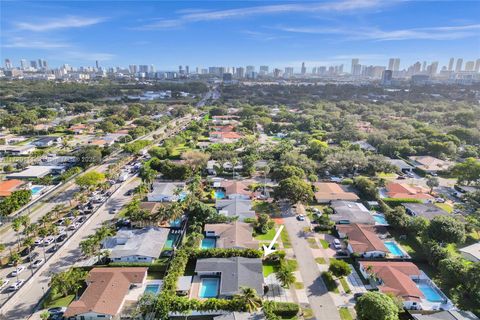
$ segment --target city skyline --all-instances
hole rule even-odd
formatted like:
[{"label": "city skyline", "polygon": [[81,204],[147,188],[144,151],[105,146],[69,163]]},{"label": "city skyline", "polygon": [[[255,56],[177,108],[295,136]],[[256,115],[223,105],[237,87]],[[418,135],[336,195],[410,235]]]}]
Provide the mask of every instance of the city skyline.
[{"label": "city skyline", "polygon": [[450,58],[463,58],[464,63],[476,60],[480,54],[480,20],[475,14],[480,8],[480,3],[471,2],[438,2],[384,2],[372,0],[355,1],[294,3],[280,2],[209,2],[205,3],[193,2],[123,2],[112,4],[108,2],[93,3],[89,2],[2,2],[1,60],[8,58],[18,66],[21,59],[31,60],[46,59],[53,67],[67,63],[74,66],[94,66],[97,60],[101,66],[127,66],[131,64],[152,64],[163,70],[176,70],[180,64],[192,67],[225,66],[268,65],[272,68],[293,67],[300,71],[303,61],[307,68],[345,64],[348,71],[352,59],[359,58],[362,64],[389,66],[389,58],[401,58],[400,69],[404,69],[418,61],[439,62],[439,68],[449,65]]}]

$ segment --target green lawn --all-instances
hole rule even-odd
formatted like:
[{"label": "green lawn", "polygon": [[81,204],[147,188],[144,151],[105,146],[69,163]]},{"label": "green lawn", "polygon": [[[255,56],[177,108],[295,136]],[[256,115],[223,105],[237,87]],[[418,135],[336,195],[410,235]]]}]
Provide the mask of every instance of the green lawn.
[{"label": "green lawn", "polygon": [[163,279],[164,272],[150,271],[149,271],[147,275],[147,279],[152,280],[159,279]]},{"label": "green lawn", "polygon": [[317,257],[319,258],[315,258],[315,261],[319,264],[326,264],[326,262],[325,258],[321,257]]},{"label": "green lawn", "polygon": [[280,209],[279,209],[277,204],[265,202],[266,201],[253,201],[253,205],[252,208],[257,214],[265,213],[271,216],[275,216],[280,214]]},{"label": "green lawn", "polygon": [[377,173],[377,175],[380,179],[381,178],[388,180],[392,180],[396,179],[398,175],[394,173],[388,173],[380,172],[382,173]]},{"label": "green lawn", "polygon": [[320,239],[320,241],[322,245],[322,246],[324,249],[328,249],[330,245],[329,242],[323,239]]},{"label": "green lawn", "polygon": [[53,296],[49,294],[46,298],[43,303],[43,308],[63,307],[67,307],[74,299],[76,295],[69,295],[65,297]]},{"label": "green lawn", "polygon": [[449,213],[452,213],[453,211],[453,206],[449,205],[451,204],[445,203],[435,203],[435,206],[439,207],[439,208],[444,210]]},{"label": "green lawn", "polygon": [[284,248],[291,248],[291,244],[290,239],[286,230],[284,227],[281,233],[281,237],[283,244]]},{"label": "green lawn", "polygon": [[256,240],[265,241],[269,241],[273,240],[274,237],[276,233],[276,229],[275,228],[271,228],[266,234],[260,234],[256,236],[255,237]]},{"label": "green lawn", "polygon": [[349,310],[345,307],[341,307],[339,310],[340,318],[343,320],[353,320],[353,318]]},{"label": "green lawn", "polygon": [[351,291],[351,290],[345,278],[343,277],[339,279],[341,284],[343,288],[346,293],[350,293]]},{"label": "green lawn", "polygon": [[263,276],[266,277],[271,274],[275,272],[276,272],[276,265],[270,264],[263,264],[262,268],[263,270]]}]

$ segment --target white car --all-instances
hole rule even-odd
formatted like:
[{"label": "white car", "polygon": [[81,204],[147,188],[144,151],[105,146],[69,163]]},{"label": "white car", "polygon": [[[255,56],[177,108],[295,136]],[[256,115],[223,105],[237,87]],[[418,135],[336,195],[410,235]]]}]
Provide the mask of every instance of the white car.
[{"label": "white car", "polygon": [[43,243],[44,239],[43,238],[39,238],[35,240],[34,244],[37,246],[39,246]]},{"label": "white car", "polygon": [[43,242],[43,246],[45,246],[45,247],[51,244],[51,242],[52,244],[55,238],[53,236],[49,236],[45,238]]},{"label": "white car", "polygon": [[44,263],[44,259],[38,259],[34,261],[31,266],[33,268],[37,268],[43,264]]},{"label": "white car", "polygon": [[18,266],[15,270],[11,272],[11,276],[13,277],[17,276],[25,270],[25,266]]},{"label": "white car", "polygon": [[332,243],[332,245],[333,245],[335,249],[341,249],[342,247],[340,241],[338,239],[334,239]]},{"label": "white car", "polygon": [[16,281],[6,289],[9,291],[15,291],[17,290],[23,285],[24,281],[25,280],[18,280]]},{"label": "white car", "polygon": [[9,280],[7,279],[0,279],[0,290],[4,288],[9,282]]},{"label": "white car", "polygon": [[445,203],[446,200],[442,198],[435,198],[435,202],[440,203]]}]

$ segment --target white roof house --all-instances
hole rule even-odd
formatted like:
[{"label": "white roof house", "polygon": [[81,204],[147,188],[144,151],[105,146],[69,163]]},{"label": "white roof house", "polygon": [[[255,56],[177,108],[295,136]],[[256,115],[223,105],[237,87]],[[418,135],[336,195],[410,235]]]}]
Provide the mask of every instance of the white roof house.
[{"label": "white roof house", "polygon": [[475,262],[480,262],[480,241],[476,243],[471,245],[460,249],[459,250],[463,258],[470,261]]},{"label": "white roof house", "polygon": [[31,166],[26,169],[20,172],[12,173],[8,175],[7,174],[7,178],[12,179],[30,179],[41,178],[49,174],[54,173],[61,173],[65,170],[65,166]]},{"label": "white roof house", "polygon": [[166,183],[162,182],[153,182],[153,188],[152,192],[148,193],[147,197],[149,202],[168,202],[177,201],[180,197],[180,193],[183,189],[185,185],[184,183],[174,183],[170,182]]}]

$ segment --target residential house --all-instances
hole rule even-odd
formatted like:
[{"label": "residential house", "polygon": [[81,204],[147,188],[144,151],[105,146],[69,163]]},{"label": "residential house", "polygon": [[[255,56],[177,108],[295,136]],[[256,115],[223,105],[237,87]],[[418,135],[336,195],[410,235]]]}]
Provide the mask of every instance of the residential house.
[{"label": "residential house", "polygon": [[400,159],[396,159],[386,158],[386,161],[398,168],[398,170],[404,173],[408,173],[413,171],[414,167],[410,165],[406,162],[405,161]]},{"label": "residential house", "polygon": [[365,140],[361,140],[359,141],[353,142],[352,145],[356,145],[359,146],[360,149],[365,151],[376,152],[377,150],[377,148],[376,148],[366,141]]},{"label": "residential house", "polygon": [[476,243],[463,248],[459,249],[461,256],[465,259],[474,262],[480,262],[480,241]]},{"label": "residential house", "polygon": [[16,179],[2,181],[0,181],[0,197],[6,197],[11,196],[12,192],[24,189],[30,185],[24,181]]},{"label": "residential house", "polygon": [[36,147],[32,145],[3,145],[1,146],[0,147],[0,154],[6,155],[17,156],[22,156],[29,155],[34,151],[36,150]]},{"label": "residential house", "polygon": [[145,229],[123,230],[119,230],[115,236],[109,237],[102,242],[102,250],[109,250],[109,258],[114,262],[143,262],[150,263],[159,257],[166,242],[170,229],[153,227],[143,228]]},{"label": "residential house", "polygon": [[451,216],[448,212],[438,207],[432,203],[401,203],[405,208],[407,213],[415,217],[422,217],[430,220],[437,216]]},{"label": "residential house", "polygon": [[46,175],[53,174],[62,174],[65,170],[65,166],[30,166],[21,172],[11,173],[6,176],[9,179],[32,179],[45,177]]},{"label": "residential house", "polygon": [[328,217],[337,224],[348,224],[353,223],[373,225],[376,223],[370,212],[363,204],[355,202],[347,201],[332,201],[331,206],[335,213]]},{"label": "residential house", "polygon": [[225,191],[225,195],[230,199],[250,199],[253,193],[249,190],[248,185],[249,187],[248,181],[229,180],[225,180],[220,183],[220,187],[224,189]]},{"label": "residential house", "polygon": [[357,254],[365,258],[382,258],[386,256],[389,251],[382,240],[379,237],[376,232],[377,228],[376,226],[359,224],[353,223],[355,224],[343,225],[337,225],[336,228],[340,237],[348,239],[347,250],[352,254]]},{"label": "residential house", "polygon": [[208,237],[212,237],[216,238],[216,248],[228,248],[245,249],[249,248],[254,249],[259,249],[259,244],[257,240],[253,239],[252,235],[253,231],[252,224],[236,221],[229,224],[206,224],[204,228],[205,236]]},{"label": "residential house", "polygon": [[241,287],[247,287],[255,289],[259,295],[263,295],[263,281],[262,260],[258,258],[230,257],[232,258],[217,258],[197,259],[195,270],[196,277],[193,281],[199,283],[200,288],[205,278],[209,279],[218,278],[218,298],[231,298],[236,294],[240,293]]},{"label": "residential house", "polygon": [[31,143],[33,145],[37,147],[43,148],[52,146],[57,144],[61,142],[62,138],[57,136],[46,136],[38,139]]},{"label": "residential house", "polygon": [[358,200],[359,198],[355,193],[346,191],[342,186],[336,183],[324,182],[318,182],[314,184],[316,190],[314,194],[315,198],[317,202],[322,204],[337,200],[354,201]]},{"label": "residential house", "polygon": [[244,137],[243,134],[235,132],[224,132],[214,131],[209,133],[209,139],[211,142],[215,142],[230,143],[235,142]]},{"label": "residential house", "polygon": [[444,171],[448,170],[453,164],[453,162],[443,160],[430,156],[410,156],[409,159],[415,167],[421,170],[426,173],[431,174],[436,174],[437,172]]},{"label": "residential house", "polygon": [[231,115],[219,115],[217,116],[212,116],[212,123],[215,125],[223,125],[234,124],[238,123],[239,116]]},{"label": "residential house", "polygon": [[90,126],[87,126],[89,125],[78,123],[80,124],[75,124],[71,126],[68,130],[78,135],[86,133],[90,133],[92,131]]},{"label": "residential house", "polygon": [[216,207],[219,213],[231,217],[238,217],[238,221],[243,221],[248,218],[252,219],[256,217],[255,213],[252,209],[252,204],[251,200],[244,200],[236,198],[232,199],[216,200]]},{"label": "residential house", "polygon": [[95,268],[90,271],[86,281],[87,287],[79,299],[70,303],[63,316],[67,319],[85,320],[104,319],[114,319],[119,315],[126,301],[126,298],[132,290],[143,286],[147,276],[147,267],[128,267],[126,268]]},{"label": "residential house", "polygon": [[405,309],[422,310],[438,310],[442,309],[447,310],[453,308],[453,304],[428,277],[425,273],[418,269],[416,265],[410,262],[386,261],[359,261],[359,268],[365,279],[370,279],[371,284],[383,293],[390,293],[402,299]]},{"label": "residential house", "polygon": [[103,138],[99,139],[95,139],[90,141],[89,144],[101,147],[106,147],[110,146],[114,144],[114,141],[112,140],[107,140]]},{"label": "residential house", "polygon": [[184,183],[162,182],[154,182],[152,188],[153,190],[147,194],[147,198],[149,202],[169,202],[178,201],[181,197],[182,191],[186,185]]},{"label": "residential house", "polygon": [[428,189],[420,186],[405,184],[407,183],[401,183],[391,182],[386,185],[386,193],[389,198],[415,199],[425,202],[434,200],[434,197],[428,193],[429,191]]},{"label": "residential house", "polygon": [[447,311],[443,311],[427,314],[412,314],[413,319],[416,320],[479,320],[479,318],[472,313],[473,312],[458,310],[449,310]]},{"label": "residential house", "polygon": [[247,313],[249,312],[233,312],[221,315],[220,315],[213,318],[215,320],[264,320],[266,319],[265,315],[261,312]]}]

